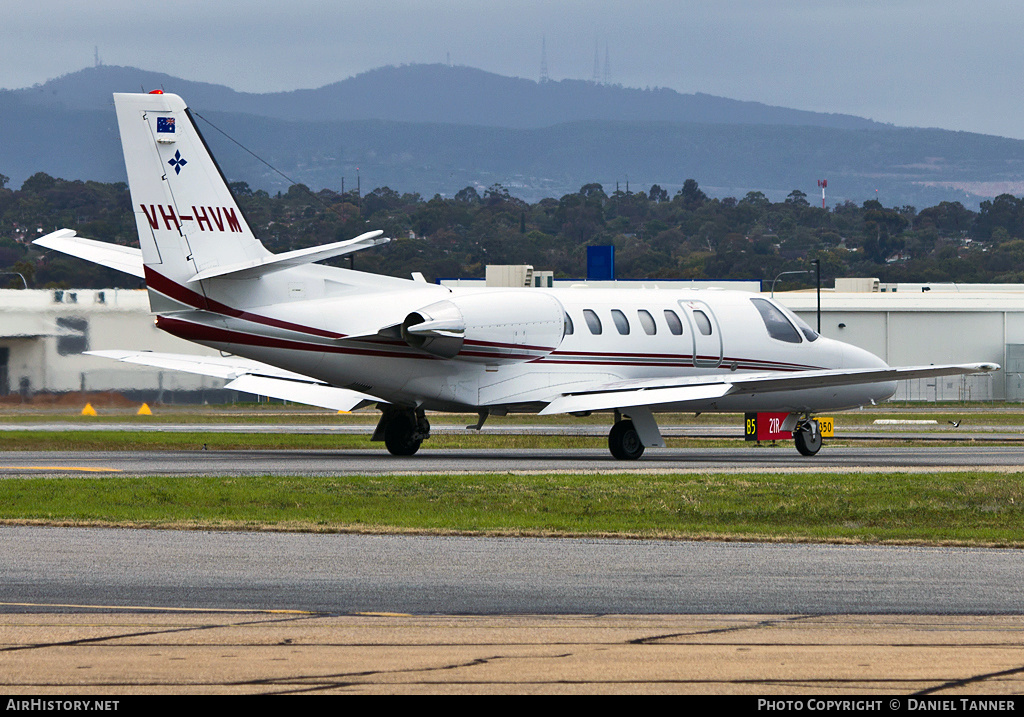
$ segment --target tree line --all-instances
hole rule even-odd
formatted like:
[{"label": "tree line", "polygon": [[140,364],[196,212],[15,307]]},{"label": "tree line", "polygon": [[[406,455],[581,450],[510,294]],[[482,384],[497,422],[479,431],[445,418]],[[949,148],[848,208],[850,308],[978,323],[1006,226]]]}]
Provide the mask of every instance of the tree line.
[{"label": "tree line", "polygon": [[[563,278],[585,278],[587,245],[615,245],[618,279],[737,279],[770,281],[781,272],[805,269],[819,259],[824,285],[841,276],[873,276],[885,281],[1024,283],[1024,199],[1007,194],[982,202],[977,211],[949,201],[919,211],[913,206],[886,207],[879,201],[845,202],[824,209],[811,203],[804,192],[794,189],[782,202],[773,202],[756,190],[740,198],[711,198],[690,178],[674,196],[656,184],[645,191],[606,191],[600,183],[586,184],[577,192],[528,204],[497,183],[487,188],[467,187],[450,197],[429,198],[381,187],[363,195],[326,189],[315,192],[300,184],[274,196],[239,181],[230,185],[252,229],[273,253],[347,239],[380,228],[393,242],[355,255],[355,268],[399,277],[419,271],[429,278],[482,277],[486,264],[529,264]],[[33,238],[65,226],[88,238],[137,246],[136,225],[126,184],[68,181],[37,172],[14,191],[0,174],[0,273],[0,287],[21,288],[21,274],[30,288],[98,288],[139,286],[137,279],[31,246]],[[789,277],[781,289],[808,284],[807,279]]]}]

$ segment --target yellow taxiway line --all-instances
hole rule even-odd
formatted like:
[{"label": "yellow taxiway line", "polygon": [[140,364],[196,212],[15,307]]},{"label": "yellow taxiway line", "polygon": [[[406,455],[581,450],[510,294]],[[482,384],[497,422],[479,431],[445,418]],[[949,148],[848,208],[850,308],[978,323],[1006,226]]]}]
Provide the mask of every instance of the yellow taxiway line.
[{"label": "yellow taxiway line", "polygon": [[68,466],[8,466],[0,465],[0,470],[22,470],[55,471],[101,472],[123,472],[123,470],[109,467],[90,467]]}]

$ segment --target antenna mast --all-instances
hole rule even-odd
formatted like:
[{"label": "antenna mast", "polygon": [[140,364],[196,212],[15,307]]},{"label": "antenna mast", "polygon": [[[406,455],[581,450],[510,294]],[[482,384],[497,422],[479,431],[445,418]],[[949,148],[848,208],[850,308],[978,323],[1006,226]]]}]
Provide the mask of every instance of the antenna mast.
[{"label": "antenna mast", "polygon": [[540,76],[540,82],[544,83],[549,80],[546,53],[546,37],[542,35],[542,52]]}]

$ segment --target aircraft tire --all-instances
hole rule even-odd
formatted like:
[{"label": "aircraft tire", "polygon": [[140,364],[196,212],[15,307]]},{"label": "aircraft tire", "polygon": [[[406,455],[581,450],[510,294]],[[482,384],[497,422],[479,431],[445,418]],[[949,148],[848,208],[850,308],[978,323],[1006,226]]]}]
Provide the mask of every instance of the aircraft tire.
[{"label": "aircraft tire", "polygon": [[642,456],[645,447],[641,441],[632,421],[628,420],[622,420],[615,423],[610,431],[608,440],[610,451],[615,458],[621,460],[637,460]]},{"label": "aircraft tire", "polygon": [[801,455],[810,457],[816,455],[822,446],[823,442],[822,436],[820,430],[816,421],[811,420],[800,426],[793,434],[795,446]]},{"label": "aircraft tire", "polygon": [[390,454],[397,456],[410,456],[416,454],[423,440],[415,437],[416,427],[414,423],[408,420],[403,416],[396,416],[387,422],[384,429],[384,443]]}]

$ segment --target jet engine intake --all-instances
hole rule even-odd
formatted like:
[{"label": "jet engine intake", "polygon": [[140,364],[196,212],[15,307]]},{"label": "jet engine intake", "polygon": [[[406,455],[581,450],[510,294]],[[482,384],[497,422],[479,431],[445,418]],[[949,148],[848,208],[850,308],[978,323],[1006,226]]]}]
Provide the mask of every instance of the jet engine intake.
[{"label": "jet engine intake", "polygon": [[520,289],[463,294],[452,299],[434,303],[408,314],[401,327],[402,338],[410,346],[439,357],[491,364],[514,363],[534,360],[550,354],[561,342],[564,332],[564,309],[554,297],[538,291]]},{"label": "jet engine intake", "polygon": [[408,315],[401,326],[401,336],[409,346],[443,358],[454,358],[462,348],[466,329],[464,318],[456,305],[448,300],[430,305]]}]

